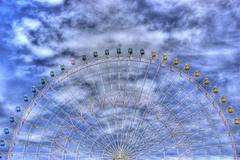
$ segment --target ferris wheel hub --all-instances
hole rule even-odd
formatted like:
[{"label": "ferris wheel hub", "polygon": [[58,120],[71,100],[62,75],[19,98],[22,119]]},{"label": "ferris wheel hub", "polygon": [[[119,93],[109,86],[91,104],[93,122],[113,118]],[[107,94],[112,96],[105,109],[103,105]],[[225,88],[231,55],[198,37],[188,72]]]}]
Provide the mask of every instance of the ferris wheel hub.
[{"label": "ferris wheel hub", "polygon": [[124,151],[118,151],[114,153],[113,156],[113,160],[127,160],[128,158],[128,154]]}]

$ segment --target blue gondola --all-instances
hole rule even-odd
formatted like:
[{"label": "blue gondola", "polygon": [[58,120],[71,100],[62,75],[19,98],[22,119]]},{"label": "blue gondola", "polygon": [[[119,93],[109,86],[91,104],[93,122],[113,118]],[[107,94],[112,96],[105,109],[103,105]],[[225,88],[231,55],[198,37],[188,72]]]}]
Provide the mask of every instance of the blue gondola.
[{"label": "blue gondola", "polygon": [[9,129],[8,128],[4,128],[4,132],[5,134],[9,134]]},{"label": "blue gondola", "polygon": [[10,117],[9,119],[10,123],[14,123],[15,121],[14,117]]},{"label": "blue gondola", "polygon": [[32,86],[32,93],[36,93],[36,87],[34,86]]},{"label": "blue gondola", "polygon": [[16,106],[16,112],[21,112],[21,110],[20,106]]},{"label": "blue gondola", "polygon": [[26,94],[24,97],[24,102],[28,102],[28,96]]},{"label": "blue gondola", "polygon": [[0,140],[0,146],[3,147],[5,146],[5,144],[4,140]]}]

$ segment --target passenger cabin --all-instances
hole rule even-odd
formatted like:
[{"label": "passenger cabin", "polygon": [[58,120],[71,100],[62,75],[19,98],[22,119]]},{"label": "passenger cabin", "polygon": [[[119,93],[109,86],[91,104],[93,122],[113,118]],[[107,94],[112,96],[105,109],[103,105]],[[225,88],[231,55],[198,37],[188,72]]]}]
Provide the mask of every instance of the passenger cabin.
[{"label": "passenger cabin", "polygon": [[4,134],[9,134],[10,133],[8,128],[4,128]]},{"label": "passenger cabin", "polygon": [[21,110],[20,106],[16,106],[16,112],[21,112]]},{"label": "passenger cabin", "polygon": [[65,70],[65,66],[64,65],[60,65],[60,70],[63,71]]},{"label": "passenger cabin", "polygon": [[54,71],[50,71],[50,75],[51,77],[55,77],[55,75]]},{"label": "passenger cabin", "polygon": [[234,111],[233,106],[229,106],[228,109],[228,113],[233,113]]},{"label": "passenger cabin", "polygon": [[121,53],[121,49],[119,48],[117,48],[117,54],[120,55]]},{"label": "passenger cabin", "polygon": [[178,65],[179,63],[179,59],[178,58],[174,58],[174,65]]},{"label": "passenger cabin", "polygon": [[15,121],[14,117],[9,117],[9,121],[10,123],[14,123]]},{"label": "passenger cabin", "polygon": [[156,51],[152,51],[151,54],[152,59],[155,59],[157,56],[157,52]]},{"label": "passenger cabin", "polygon": [[0,140],[0,146],[3,147],[5,146],[5,141],[4,140]]},{"label": "passenger cabin", "polygon": [[105,55],[108,56],[109,54],[109,49],[106,49],[105,51]]},{"label": "passenger cabin", "polygon": [[166,54],[164,54],[162,58],[163,61],[167,61],[168,59],[168,55]]},{"label": "passenger cabin", "polygon": [[214,87],[213,89],[213,93],[217,94],[219,92],[218,87]]},{"label": "passenger cabin", "polygon": [[128,54],[131,55],[133,52],[132,48],[129,48],[128,50]]},{"label": "passenger cabin", "polygon": [[234,124],[237,125],[239,125],[240,123],[240,118],[235,118],[234,120]]},{"label": "passenger cabin", "polygon": [[85,55],[83,55],[82,58],[83,61],[86,61],[87,60],[87,56]]},{"label": "passenger cabin", "polygon": [[210,83],[209,79],[207,78],[204,79],[204,84],[207,85]]},{"label": "passenger cabin", "polygon": [[221,102],[224,103],[226,103],[227,99],[227,97],[226,96],[222,96],[221,98]]},{"label": "passenger cabin", "polygon": [[97,51],[94,51],[93,53],[93,57],[96,58],[98,57],[98,55]]},{"label": "passenger cabin", "polygon": [[36,93],[37,91],[36,92],[36,87],[34,86],[32,86],[32,93]]},{"label": "passenger cabin", "polygon": [[26,95],[24,95],[24,102],[28,102],[28,96]]},{"label": "passenger cabin", "polygon": [[74,65],[75,65],[75,59],[73,57],[71,60],[71,64]]},{"label": "passenger cabin", "polygon": [[43,79],[40,80],[40,81],[42,85],[45,85],[46,83],[47,82]]},{"label": "passenger cabin", "polygon": [[201,75],[199,70],[196,70],[194,73],[195,78],[196,77],[200,77],[200,75]]},{"label": "passenger cabin", "polygon": [[184,69],[187,71],[191,70],[190,69],[190,64],[185,64]]},{"label": "passenger cabin", "polygon": [[140,53],[142,57],[145,53],[144,49],[140,49]]}]

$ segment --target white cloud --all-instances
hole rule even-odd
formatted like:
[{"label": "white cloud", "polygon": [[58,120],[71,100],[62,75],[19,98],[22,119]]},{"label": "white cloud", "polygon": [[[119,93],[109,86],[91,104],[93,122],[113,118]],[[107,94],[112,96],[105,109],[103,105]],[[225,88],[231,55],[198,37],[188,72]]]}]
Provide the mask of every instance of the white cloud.
[{"label": "white cloud", "polygon": [[50,5],[59,5],[63,3],[65,1],[63,0],[33,0],[41,3],[44,3]]},{"label": "white cloud", "polygon": [[1,66],[0,75],[0,89],[1,87],[0,92],[0,101],[3,101],[5,98],[4,94],[5,90],[6,80],[4,77],[6,76],[4,72],[3,71],[3,66]]},{"label": "white cloud", "polygon": [[41,24],[41,22],[35,19],[25,18],[24,19],[23,17],[22,22],[23,27],[27,27],[26,28],[31,30],[35,30],[39,28]]},{"label": "white cloud", "polygon": [[28,45],[30,44],[28,36],[28,31],[32,30],[36,30],[41,26],[41,22],[37,20],[28,18],[24,18],[19,22],[15,22],[13,25],[13,29],[15,36],[14,40],[15,44],[22,45]]},{"label": "white cloud", "polygon": [[[49,47],[45,45],[42,45],[38,46],[32,43],[31,42],[31,36],[29,35],[29,31],[34,31],[40,28],[41,26],[41,22],[35,19],[26,18],[22,18],[20,22],[15,22],[13,26],[14,34],[14,36],[13,43],[20,47],[26,47],[31,50],[33,54],[40,58],[49,57],[55,55],[55,52]],[[32,56],[28,57],[24,57],[27,61],[31,61]]]},{"label": "white cloud", "polygon": [[38,56],[40,58],[50,57],[56,54],[55,53],[51,48],[50,48],[46,46],[43,46],[39,47],[41,46],[36,46],[32,45],[30,49],[32,50],[34,54]]}]

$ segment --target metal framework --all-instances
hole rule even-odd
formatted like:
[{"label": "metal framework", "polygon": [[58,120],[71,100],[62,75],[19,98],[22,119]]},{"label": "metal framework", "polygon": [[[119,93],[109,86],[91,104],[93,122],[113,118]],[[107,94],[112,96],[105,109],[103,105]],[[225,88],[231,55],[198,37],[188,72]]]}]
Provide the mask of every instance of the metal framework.
[{"label": "metal framework", "polygon": [[166,54],[158,58],[156,52],[152,52],[151,58],[147,58],[142,51],[140,55],[133,54],[132,50],[128,50],[128,54],[124,56],[118,48],[117,55],[111,55],[107,50],[105,57],[98,57],[97,52],[94,52],[94,58],[82,57],[82,62],[78,64],[73,59],[71,62],[73,66],[66,69],[64,65],[60,66],[61,73],[50,72],[51,80],[41,80],[42,86],[33,87],[33,95],[31,99],[25,96],[26,107],[16,108],[17,113],[12,122],[16,125],[12,131],[4,132],[9,136],[2,141],[2,150],[0,159],[33,160],[67,159],[80,160],[130,160],[189,159],[237,159],[237,147],[229,123],[240,124],[239,119],[230,120],[225,118],[225,114],[234,114],[232,106],[226,111],[222,109],[229,106],[223,96],[220,100],[215,100],[218,89],[212,91],[213,85],[200,76],[200,71],[190,72],[190,65],[186,64],[182,70],[177,59],[169,62],[169,58]]}]

